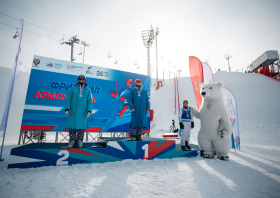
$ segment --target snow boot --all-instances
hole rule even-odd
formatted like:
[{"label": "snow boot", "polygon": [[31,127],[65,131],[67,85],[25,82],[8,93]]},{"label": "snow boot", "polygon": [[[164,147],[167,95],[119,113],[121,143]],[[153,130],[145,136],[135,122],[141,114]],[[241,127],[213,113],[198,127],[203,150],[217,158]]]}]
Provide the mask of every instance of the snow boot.
[{"label": "snow boot", "polygon": [[186,146],[181,146],[181,148],[183,151],[187,151],[187,150]]},{"label": "snow boot", "polygon": [[188,141],[185,141],[185,146],[187,150],[191,150],[191,148],[188,143]]},{"label": "snow boot", "polygon": [[73,148],[75,145],[76,141],[75,140],[71,140],[68,145],[69,148]]},{"label": "snow boot", "polygon": [[135,135],[131,135],[131,137],[130,135],[131,141],[136,141],[136,136]]},{"label": "snow boot", "polygon": [[206,158],[213,158],[214,156],[213,152],[203,152],[203,157]]},{"label": "snow boot", "polygon": [[78,140],[77,144],[78,146],[78,148],[82,148],[83,147],[83,143],[82,140]]},{"label": "snow boot", "polygon": [[228,161],[229,159],[228,155],[224,154],[217,154],[217,158],[221,160]]},{"label": "snow boot", "polygon": [[142,137],[140,136],[142,135],[137,135],[136,137],[136,141],[143,141]]}]

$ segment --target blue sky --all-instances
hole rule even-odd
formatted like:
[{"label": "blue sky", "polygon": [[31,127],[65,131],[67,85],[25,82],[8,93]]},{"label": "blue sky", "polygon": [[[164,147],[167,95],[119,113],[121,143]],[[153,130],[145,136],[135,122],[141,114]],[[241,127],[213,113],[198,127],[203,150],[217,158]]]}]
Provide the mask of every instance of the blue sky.
[{"label": "blue sky", "polygon": [[[280,0],[248,0],[244,1],[240,0],[231,1],[227,0],[202,0],[198,1],[160,0],[105,0],[78,1],[70,0],[66,1],[0,0],[0,12],[18,18],[22,18],[28,22],[58,33],[58,34],[25,23],[24,29],[47,37],[51,39],[24,32],[22,42],[21,67],[31,67],[33,54],[64,60],[70,60],[70,45],[60,45],[58,41],[65,35],[70,37],[76,35],[80,39],[90,43],[90,47],[86,47],[85,64],[93,65],[146,74],[147,70],[147,50],[144,46],[141,36],[141,31],[150,29],[150,26],[159,27],[158,45],[159,77],[162,78],[162,71],[164,66],[166,73],[165,79],[168,75],[168,64],[171,59],[171,68],[182,69],[184,75],[189,74],[188,61],[188,56],[196,56],[203,62],[207,59],[213,71],[219,68],[223,70],[228,70],[227,61],[223,58],[226,53],[231,53],[230,65],[233,71],[244,69],[254,60],[264,52],[268,50],[280,50],[280,37],[279,16]],[[12,67],[17,49],[18,39],[13,39],[16,29],[0,24],[0,65]],[[19,27],[19,21],[0,14],[0,23],[4,23],[12,26]],[[77,62],[82,63],[82,56],[77,55],[83,45],[76,45],[73,52]],[[151,64],[153,68],[156,64],[154,43],[151,52]],[[140,69],[136,69],[135,60],[139,63]],[[106,55],[111,51],[112,57],[108,59]],[[116,58],[118,63],[114,64]]]}]

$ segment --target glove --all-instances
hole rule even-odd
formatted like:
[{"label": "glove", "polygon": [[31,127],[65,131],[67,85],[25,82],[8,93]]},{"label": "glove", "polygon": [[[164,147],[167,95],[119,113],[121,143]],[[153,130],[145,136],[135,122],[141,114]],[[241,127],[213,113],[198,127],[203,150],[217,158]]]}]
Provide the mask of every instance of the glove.
[{"label": "glove", "polygon": [[181,121],[180,123],[180,128],[183,129],[184,129],[184,125]]},{"label": "glove", "polygon": [[191,122],[191,129],[195,128],[194,127],[194,122]]},{"label": "glove", "polygon": [[65,113],[67,116],[70,116],[71,112],[68,108],[67,110],[66,108]]},{"label": "glove", "polygon": [[88,110],[85,115],[87,117],[89,117],[91,114],[90,110],[89,112]]}]

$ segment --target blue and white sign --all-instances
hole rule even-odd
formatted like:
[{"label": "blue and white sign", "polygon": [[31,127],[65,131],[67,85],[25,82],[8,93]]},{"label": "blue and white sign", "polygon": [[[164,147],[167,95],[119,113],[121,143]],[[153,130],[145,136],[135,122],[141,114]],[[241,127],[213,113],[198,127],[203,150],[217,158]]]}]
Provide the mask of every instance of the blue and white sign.
[{"label": "blue and white sign", "polygon": [[[127,101],[129,90],[135,86],[135,80],[140,77],[144,89],[150,94],[150,77],[143,75],[110,69],[94,66],[48,58],[34,55],[26,98],[22,121],[21,130],[36,130],[59,131],[65,130],[66,117],[64,107],[64,103],[68,90],[77,83],[77,78],[79,74],[83,74],[87,77],[86,82],[92,93],[93,107],[92,113],[88,119],[89,127],[88,131],[115,132],[129,132],[129,128],[131,117],[131,113]],[[150,115],[148,112],[147,116],[148,126],[150,122]],[[143,130],[149,132],[149,127]]]}]

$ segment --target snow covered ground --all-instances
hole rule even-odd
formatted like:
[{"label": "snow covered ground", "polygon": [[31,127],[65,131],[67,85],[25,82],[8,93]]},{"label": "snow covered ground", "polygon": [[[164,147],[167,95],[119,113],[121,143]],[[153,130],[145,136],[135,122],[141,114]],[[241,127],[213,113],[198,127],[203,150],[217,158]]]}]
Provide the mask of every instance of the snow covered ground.
[{"label": "snow covered ground", "polygon": [[[3,155],[5,161],[0,163],[0,197],[280,197],[280,136],[279,129],[280,107],[279,103],[280,93],[280,83],[263,75],[257,74],[217,72],[214,76],[215,82],[222,81],[226,87],[233,92],[237,100],[241,142],[241,150],[236,152],[231,151],[229,161],[220,161],[215,158],[211,159],[197,158],[157,159],[149,161],[135,160],[126,160],[119,162],[96,164],[90,164],[54,167],[46,167],[27,169],[7,169],[10,149],[17,145],[29,74],[20,72],[17,80],[13,99]],[[151,137],[161,137],[163,133],[168,132],[172,119],[175,119],[178,128],[178,119],[174,114],[174,87],[173,79],[165,81],[165,86],[156,91],[152,90],[151,108],[155,110],[154,120],[151,124]],[[187,98],[190,105],[196,105],[190,77],[179,78],[180,103]],[[0,67],[0,119],[2,118],[11,70]],[[195,127],[192,131],[191,138],[191,143],[196,143],[197,132],[200,126],[199,120],[195,120]]]}]

